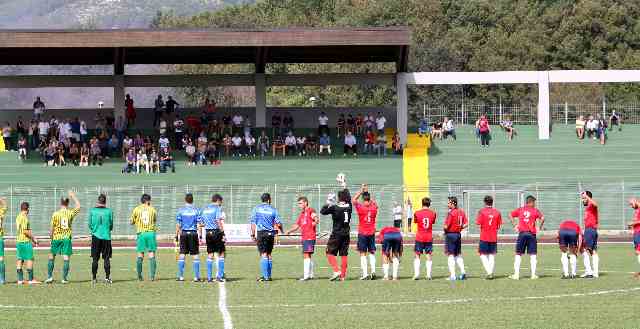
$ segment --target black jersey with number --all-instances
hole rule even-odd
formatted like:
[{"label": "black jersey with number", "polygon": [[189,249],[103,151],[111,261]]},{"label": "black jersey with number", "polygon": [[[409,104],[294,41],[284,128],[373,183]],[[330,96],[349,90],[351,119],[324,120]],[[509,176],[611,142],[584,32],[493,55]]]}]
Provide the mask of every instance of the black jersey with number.
[{"label": "black jersey with number", "polygon": [[350,225],[352,214],[352,206],[350,200],[350,195],[347,189],[346,191],[350,202],[346,203],[341,202],[337,204],[333,205],[324,205],[321,209],[320,213],[323,215],[331,215],[333,223],[332,234],[350,235]]}]

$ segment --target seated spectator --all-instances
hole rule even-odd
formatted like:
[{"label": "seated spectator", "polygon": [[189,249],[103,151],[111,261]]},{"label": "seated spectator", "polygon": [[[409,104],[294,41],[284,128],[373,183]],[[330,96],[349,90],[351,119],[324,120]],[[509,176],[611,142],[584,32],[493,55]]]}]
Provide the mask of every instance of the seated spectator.
[{"label": "seated spectator", "polygon": [[500,123],[501,128],[506,132],[508,140],[510,141],[512,140],[514,135],[516,135],[516,131],[511,120],[507,117],[502,121]]},{"label": "seated spectator", "polygon": [[387,155],[386,146],[386,139],[385,135],[381,134],[377,136],[376,140],[375,149],[377,152],[378,157]]},{"label": "seated spectator", "polygon": [[135,152],[134,149],[129,149],[126,154],[125,157],[125,165],[122,170],[122,173],[131,173],[136,172],[136,167],[137,157]]},{"label": "seated spectator", "polygon": [[386,119],[382,113],[383,112],[378,112],[377,116],[375,120],[376,128],[378,132],[379,136],[381,134],[384,134],[384,130],[386,123]]},{"label": "seated spectator", "polygon": [[161,173],[165,173],[167,172],[167,168],[171,168],[173,174],[174,172],[175,174],[175,163],[172,156],[170,151],[169,148],[162,148],[160,151],[160,171]]},{"label": "seated spectator", "polygon": [[614,110],[613,110],[611,115],[609,119],[609,126],[613,131],[614,126],[618,126],[618,131],[621,131],[622,128],[621,123],[621,119],[619,114]]},{"label": "seated spectator", "polygon": [[80,150],[77,143],[73,143],[69,149],[69,155],[71,160],[75,167],[79,165],[80,154]]},{"label": "seated spectator", "polygon": [[306,155],[305,145],[306,141],[306,137],[305,136],[301,136],[296,138],[296,147],[298,155],[301,156]]},{"label": "seated spectator", "polygon": [[362,136],[364,132],[364,119],[362,114],[361,113],[357,115],[355,119],[355,127],[356,135],[358,136]]},{"label": "seated spectator", "polygon": [[232,134],[231,117],[231,116],[227,114],[222,117],[222,127],[223,133],[230,134]]},{"label": "seated spectator", "polygon": [[206,156],[208,145],[208,143],[206,137],[204,137],[204,133],[202,133],[203,134],[202,136],[198,138],[197,150],[196,155],[196,162],[202,164],[202,165],[206,165]]},{"label": "seated spectator", "polygon": [[144,139],[144,149],[145,153],[149,154],[154,147],[154,145],[151,139],[151,137],[147,136],[145,136]]},{"label": "seated spectator", "polygon": [[351,132],[352,131],[347,131],[347,132],[344,139],[344,145],[343,156],[345,156],[349,153],[351,153],[354,157],[357,156],[357,141],[355,137]]},{"label": "seated spectator", "polygon": [[117,154],[118,149],[119,145],[119,141],[117,136],[115,135],[117,134],[112,134],[112,135],[108,142],[108,149],[109,147],[108,153],[109,155],[113,154]]},{"label": "seated spectator", "polygon": [[418,133],[419,137],[423,137],[423,135],[425,135],[429,133],[429,127],[427,118],[422,118],[419,123],[418,129]]},{"label": "seated spectator", "polygon": [[150,166],[147,155],[142,149],[138,151],[136,162],[136,173],[139,174],[141,173],[142,169],[144,169],[148,175],[150,172]]},{"label": "seated spectator", "polygon": [[245,150],[245,154],[247,157],[251,156],[255,157],[255,144],[256,142],[254,137],[249,133],[250,134],[245,134],[244,139]]},{"label": "seated spectator", "polygon": [[251,134],[252,125],[250,120],[249,116],[245,116],[244,122],[244,126],[243,131],[244,135]]},{"label": "seated spectator", "polygon": [[211,165],[218,165],[220,164],[219,155],[219,151],[218,149],[219,145],[213,140],[212,139],[209,143],[206,154],[207,159]]},{"label": "seated spectator", "polygon": [[[144,140],[141,135],[142,134],[138,133],[133,140],[133,145],[134,149],[138,150],[144,147]],[[161,135],[161,139],[163,135]]]},{"label": "seated spectator", "polygon": [[49,143],[45,148],[44,150],[45,156],[45,165],[48,166],[54,166],[57,150],[57,148],[53,142]]},{"label": "seated spectator", "polygon": [[375,124],[375,120],[372,114],[371,113],[367,113],[364,118],[365,131],[366,130],[373,130],[374,124]]},{"label": "seated spectator", "polygon": [[187,165],[189,166],[196,165],[197,160],[196,157],[196,148],[193,144],[192,142],[189,142],[185,148],[185,152],[187,159]]},{"label": "seated spectator", "polygon": [[233,144],[231,137],[230,137],[227,133],[223,139],[223,144],[225,152],[225,156],[229,157],[230,156],[230,152],[232,148]]},{"label": "seated spectator", "polygon": [[[170,147],[170,142],[168,138],[164,135],[161,135],[158,141],[158,144],[160,148],[161,149]],[[137,146],[135,146],[137,150],[139,147]],[[141,147],[143,146],[139,146]]]},{"label": "seated spectator", "polygon": [[395,154],[401,154],[402,152],[402,146],[399,135],[397,132],[395,132],[392,138],[392,149]]},{"label": "seated spectator", "polygon": [[54,166],[66,166],[65,154],[65,150],[63,144],[59,144],[57,150]]},{"label": "seated spectator", "polygon": [[286,151],[286,146],[284,141],[280,135],[277,135],[274,139],[272,145],[272,149],[273,157],[275,157],[277,152],[281,150],[282,151],[282,155],[284,158]]},{"label": "seated spectator", "polygon": [[331,150],[331,146],[330,137],[325,133],[324,133],[320,136],[319,141],[319,149],[318,154],[320,155],[326,150],[329,156],[332,152]]},{"label": "seated spectator", "polygon": [[90,147],[90,161],[93,166],[96,166],[98,163],[101,167],[102,165],[102,151],[100,148],[99,142],[97,138],[93,137],[90,142],[89,149]]},{"label": "seated spectator", "polygon": [[25,160],[27,159],[27,141],[24,135],[23,135],[19,137],[18,144],[18,153],[19,159],[24,161]]},{"label": "seated spectator", "polygon": [[277,112],[275,112],[272,116],[271,120],[273,121],[271,122],[272,128],[272,136],[280,135],[282,133],[281,132],[280,128],[282,119],[281,118],[280,114]]},{"label": "seated spectator", "polygon": [[295,155],[296,151],[296,146],[297,142],[296,138],[293,134],[292,132],[289,132],[285,139],[286,156],[287,155]]},{"label": "seated spectator", "polygon": [[154,147],[151,151],[149,158],[149,162],[150,168],[151,173],[159,173],[160,167],[160,163],[158,153],[157,153],[155,148]]},{"label": "seated spectator", "polygon": [[317,141],[315,135],[311,132],[308,137],[306,139],[304,144],[305,154],[309,155],[313,155],[317,154]]},{"label": "seated spectator", "polygon": [[234,134],[238,134],[242,133],[244,125],[243,126],[244,121],[244,117],[238,113],[237,113],[233,116],[232,120],[233,126],[233,132]]},{"label": "seated spectator", "polygon": [[440,122],[435,122],[432,124],[431,131],[431,140],[435,140],[437,138],[442,139],[443,135],[443,124]]},{"label": "seated spectator", "polygon": [[242,155],[242,148],[243,142],[241,137],[236,133],[232,139],[231,138],[233,149],[233,156],[236,157],[241,157]]},{"label": "seated spectator", "polygon": [[6,122],[4,127],[2,129],[2,134],[4,141],[5,149],[7,150],[11,150],[13,149],[11,140],[11,136],[13,128],[11,126],[9,122]]},{"label": "seated spectator", "polygon": [[337,137],[339,138],[342,132],[343,135],[345,132],[345,128],[346,120],[344,114],[340,114],[337,120],[336,126],[337,130]]},{"label": "seated spectator", "polygon": [[450,118],[445,117],[443,121],[443,136],[441,136],[445,139],[449,137],[449,136],[453,138],[453,140],[456,140],[455,126],[453,120]]},{"label": "seated spectator", "polygon": [[581,114],[576,120],[576,134],[577,138],[581,140],[584,139],[585,133],[585,125],[586,123],[583,116]]},{"label": "seated spectator", "polygon": [[80,151],[80,161],[79,166],[82,167],[87,167],[89,164],[90,152],[89,148],[86,143],[83,143],[81,148]]},{"label": "seated spectator", "polygon": [[265,130],[262,130],[260,137],[258,139],[258,149],[262,158],[268,153],[269,149],[269,139],[267,135],[266,134]]},{"label": "seated spectator", "polygon": [[129,150],[133,148],[133,140],[127,135],[125,135],[125,136],[122,143],[122,157],[123,159],[126,158],[127,154],[128,154]]},{"label": "seated spectator", "polygon": [[595,139],[596,132],[598,124],[594,119],[592,115],[590,115],[585,125],[587,138],[591,138]]},{"label": "seated spectator", "polygon": [[366,154],[370,152],[374,152],[374,146],[376,138],[375,135],[372,130],[370,130],[365,133],[365,140],[364,144],[363,153]]}]

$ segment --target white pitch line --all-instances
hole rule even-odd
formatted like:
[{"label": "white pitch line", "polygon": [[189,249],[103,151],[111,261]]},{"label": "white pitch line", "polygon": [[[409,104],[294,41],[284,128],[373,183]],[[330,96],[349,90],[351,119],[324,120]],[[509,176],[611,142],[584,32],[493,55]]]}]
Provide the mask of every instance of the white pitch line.
[{"label": "white pitch line", "polygon": [[226,301],[227,300],[225,284],[224,282],[219,282],[219,290],[218,307],[222,316],[224,324],[224,329],[233,329],[233,325],[230,312],[229,312]]}]

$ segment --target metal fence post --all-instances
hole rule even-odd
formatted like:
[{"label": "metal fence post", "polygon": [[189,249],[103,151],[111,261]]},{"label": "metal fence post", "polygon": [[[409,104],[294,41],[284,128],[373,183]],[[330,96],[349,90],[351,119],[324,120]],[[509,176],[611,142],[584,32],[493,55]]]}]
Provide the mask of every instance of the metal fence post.
[{"label": "metal fence post", "polygon": [[626,207],[625,200],[625,184],[624,179],[621,183],[622,195],[622,205],[621,209],[622,213],[621,219],[622,217],[622,228],[620,229],[624,230],[626,229],[625,212],[625,205]]},{"label": "metal fence post", "polygon": [[564,107],[565,121],[565,125],[568,125],[568,104],[569,103],[565,102]]},{"label": "metal fence post", "polygon": [[230,185],[230,214],[229,219],[230,217],[230,223],[232,224],[234,223],[234,219],[233,208],[234,210],[233,203],[234,198],[233,195],[233,185]]}]

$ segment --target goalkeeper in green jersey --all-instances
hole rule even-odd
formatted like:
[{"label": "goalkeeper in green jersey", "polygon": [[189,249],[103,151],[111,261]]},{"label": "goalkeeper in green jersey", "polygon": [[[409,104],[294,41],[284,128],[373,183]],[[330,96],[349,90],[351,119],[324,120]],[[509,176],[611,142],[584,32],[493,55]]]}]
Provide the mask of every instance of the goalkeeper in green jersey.
[{"label": "goalkeeper in green jersey", "polygon": [[90,210],[88,223],[89,229],[92,235],[91,240],[92,274],[92,282],[94,285],[97,281],[97,275],[99,260],[102,256],[105,275],[104,283],[111,284],[110,272],[111,266],[110,261],[112,254],[111,233],[113,229],[113,214],[111,209],[106,207],[107,197],[103,194],[99,194],[96,206]]}]

